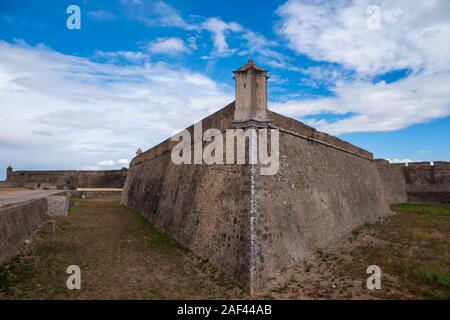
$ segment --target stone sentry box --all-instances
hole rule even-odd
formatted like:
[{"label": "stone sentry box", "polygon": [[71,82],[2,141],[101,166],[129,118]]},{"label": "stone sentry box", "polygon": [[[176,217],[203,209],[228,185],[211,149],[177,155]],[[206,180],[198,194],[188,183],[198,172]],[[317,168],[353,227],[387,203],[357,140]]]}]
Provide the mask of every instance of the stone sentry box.
[{"label": "stone sentry box", "polygon": [[235,81],[235,93],[236,97],[235,102],[234,119],[233,123],[235,127],[244,127],[248,125],[259,126],[269,123],[267,111],[267,75],[268,71],[256,66],[250,58],[247,64],[233,72]]},{"label": "stone sentry box", "polygon": [[265,176],[260,174],[259,165],[176,165],[172,163],[170,153],[175,143],[169,139],[151,149],[136,156],[132,161],[122,195],[122,203],[141,212],[147,219],[202,257],[206,258],[220,270],[254,295],[265,294],[287,275],[286,269],[302,261],[312,252],[329,244],[364,223],[373,222],[390,212],[384,190],[371,153],[334,137],[320,132],[299,122],[267,110],[267,72],[249,60],[247,64],[233,73],[236,83],[236,101],[201,121],[204,129],[216,128],[222,131],[229,128],[278,128],[280,133],[280,167],[277,174]]}]

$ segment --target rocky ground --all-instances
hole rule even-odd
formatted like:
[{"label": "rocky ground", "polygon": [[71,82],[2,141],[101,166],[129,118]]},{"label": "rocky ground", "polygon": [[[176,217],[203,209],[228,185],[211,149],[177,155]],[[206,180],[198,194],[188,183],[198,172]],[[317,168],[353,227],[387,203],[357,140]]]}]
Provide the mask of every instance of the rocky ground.
[{"label": "rocky ground", "polygon": [[[391,207],[398,213],[383,219],[372,225],[364,225],[354,231],[348,236],[325,250],[319,250],[306,262],[290,271],[290,278],[271,293],[268,297],[276,299],[450,299],[450,206],[444,205],[410,204],[402,204]],[[367,290],[367,268],[370,264],[380,266],[382,274],[380,290]]]},{"label": "rocky ground", "polygon": [[[209,263],[197,257],[142,218],[139,214],[120,205],[117,199],[77,199],[73,198],[68,217],[58,217],[56,235],[41,234],[20,254],[0,268],[0,299],[231,299],[244,299],[249,298],[241,289],[229,281]],[[289,280],[279,284],[278,288],[258,298],[277,299],[423,299],[431,298],[450,299],[450,206],[403,205],[395,208],[399,213],[386,218],[373,225],[365,225],[326,250],[318,251],[305,263],[289,271]],[[369,291],[366,286],[366,267],[373,264],[378,265],[382,270],[382,289]],[[82,271],[82,289],[70,291],[66,287],[66,268],[70,265],[79,265]]]}]

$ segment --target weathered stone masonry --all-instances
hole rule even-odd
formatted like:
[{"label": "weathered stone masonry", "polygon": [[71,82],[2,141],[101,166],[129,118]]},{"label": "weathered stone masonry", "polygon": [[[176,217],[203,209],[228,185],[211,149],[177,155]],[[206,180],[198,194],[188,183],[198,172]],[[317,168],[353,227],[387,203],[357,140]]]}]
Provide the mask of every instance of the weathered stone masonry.
[{"label": "weathered stone masonry", "polygon": [[[141,212],[146,218],[199,255],[207,259],[219,269],[253,294],[266,292],[287,275],[286,269],[300,262],[317,249],[325,247],[364,223],[370,223],[389,213],[389,204],[409,201],[450,203],[450,162],[390,164],[385,160],[374,160],[370,152],[267,109],[267,72],[250,62],[234,72],[236,83],[236,101],[202,120],[202,132],[214,127],[222,132],[232,128],[279,129],[279,171],[274,175],[261,175],[261,164],[208,165],[204,164],[174,164],[171,160],[171,151],[178,142],[168,139],[146,152],[139,152],[130,165],[130,169],[103,171],[14,171],[10,166],[7,170],[7,182],[0,183],[0,188],[26,187],[36,189],[123,188],[121,202]],[[47,215],[64,214],[67,210],[67,196],[55,194],[46,198],[23,202],[19,205],[4,207],[0,210],[0,263],[9,258],[38,227],[47,220]],[[200,139],[191,143],[192,152],[200,143],[204,148],[208,143]],[[186,129],[194,136],[194,125]]]},{"label": "weathered stone masonry", "polygon": [[95,171],[59,170],[49,171],[15,171],[10,167],[7,168],[7,182],[15,186],[39,189],[48,188],[55,188],[63,190],[82,188],[122,188],[125,182],[128,170],[127,169],[117,170]]},{"label": "weathered stone masonry", "polygon": [[39,199],[34,199],[19,203],[6,207],[0,207],[0,265],[5,262],[10,258],[24,245],[24,241],[30,237],[40,225],[42,225],[47,219],[48,201],[44,197]]},{"label": "weathered stone masonry", "polygon": [[403,163],[392,164],[385,160],[378,159],[376,161],[379,172],[385,186],[387,194],[390,195],[389,203],[412,202],[445,203],[450,204],[450,162],[436,161],[432,164],[429,162],[411,162],[407,164]]},{"label": "weathered stone masonry", "polygon": [[[261,293],[271,288],[272,280],[282,278],[286,268],[299,262],[316,249],[327,245],[365,222],[372,222],[389,212],[383,183],[370,153],[339,139],[317,131],[293,119],[268,111],[265,96],[265,72],[251,62],[234,73],[254,84],[245,94],[237,94],[236,101],[202,121],[203,131],[213,127],[222,130],[235,127],[263,127],[280,128],[280,168],[277,174],[270,176],[260,175],[259,165],[176,165],[172,163],[170,153],[176,143],[169,139],[132,160],[122,196],[122,203],[139,211],[155,224],[199,255],[208,259],[223,272],[253,293]],[[248,82],[236,81],[236,85],[243,85],[247,89]],[[252,110],[235,110],[238,106]]]}]

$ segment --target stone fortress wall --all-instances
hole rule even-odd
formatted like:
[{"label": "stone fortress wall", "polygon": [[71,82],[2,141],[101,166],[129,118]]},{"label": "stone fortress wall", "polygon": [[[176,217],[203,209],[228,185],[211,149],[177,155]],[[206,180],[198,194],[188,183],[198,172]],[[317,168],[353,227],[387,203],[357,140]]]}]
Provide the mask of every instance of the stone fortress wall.
[{"label": "stone fortress wall", "polygon": [[11,167],[7,171],[7,175],[6,182],[17,187],[23,187],[35,189],[47,189],[70,190],[78,188],[122,188],[125,182],[128,170],[127,169],[102,171],[75,171],[65,170],[43,171],[13,171]]},{"label": "stone fortress wall", "polygon": [[387,160],[381,159],[377,159],[374,161],[383,184],[386,198],[389,204],[400,203],[406,202],[407,198],[403,166],[398,164],[390,164]]},{"label": "stone fortress wall", "polygon": [[[272,281],[283,277],[285,269],[303,259],[314,251],[329,244],[363,223],[371,222],[389,213],[382,182],[379,176],[371,153],[339,139],[318,131],[297,121],[267,110],[267,105],[257,105],[258,113],[247,110],[236,111],[238,103],[234,102],[208,117],[202,120],[202,131],[215,127],[221,131],[238,127],[245,128],[246,120],[236,124],[236,115],[261,114],[261,118],[255,121],[280,131],[280,169],[274,176],[261,175],[258,165],[206,165],[190,164],[176,165],[171,160],[171,150],[179,142],[169,139],[137,156],[132,161],[122,195],[122,203],[140,212],[153,223],[199,255],[207,259],[227,275],[252,293],[259,293],[270,289]],[[265,82],[252,86],[253,90],[265,90]],[[242,103],[243,108],[252,108],[252,103]],[[249,97],[266,96],[249,92]],[[194,127],[186,129],[192,134]],[[195,140],[191,146],[196,143],[206,143]],[[264,81],[265,77],[259,76],[260,81]],[[262,103],[260,98],[254,103]]]},{"label": "stone fortress wall", "polygon": [[392,195],[390,203],[411,202],[445,203],[450,204],[450,162],[436,161],[432,164],[429,162],[421,162],[399,163],[391,164],[386,160],[376,159],[376,164],[388,194]]},{"label": "stone fortress wall", "polygon": [[[176,143],[168,139],[155,147],[139,155],[131,162],[128,176],[122,194],[122,203],[138,211],[154,224],[200,256],[206,258],[223,272],[247,288],[250,281],[249,264],[250,236],[249,229],[250,179],[249,174],[250,170],[248,165],[177,165],[171,161],[171,150]],[[231,127],[234,113],[234,102],[202,121],[203,132],[209,128],[216,128],[220,130]],[[193,126],[186,129],[193,135]]]},{"label": "stone fortress wall", "polygon": [[[270,128],[279,130],[279,171],[273,175],[260,175],[261,165],[242,164],[224,165],[189,164],[175,165],[171,159],[171,151],[179,142],[168,139],[145,152],[139,154],[131,161],[129,170],[95,171],[14,171],[9,167],[5,185],[66,189],[83,188],[123,188],[121,203],[138,211],[151,222],[202,257],[206,259],[252,294],[268,292],[278,281],[287,275],[285,271],[318,249],[325,247],[364,223],[371,223],[390,213],[389,204],[410,201],[446,202],[450,191],[450,162],[435,162],[432,167],[429,163],[391,164],[384,160],[373,160],[372,153],[292,119],[268,110],[266,98],[266,72],[249,61],[247,65],[235,72],[239,79],[238,85],[246,89],[239,94],[236,101],[202,120],[202,132],[214,128],[222,132],[234,128]],[[203,147],[207,144],[203,139],[191,142],[191,149],[201,143]],[[194,125],[187,129],[194,138]]]},{"label": "stone fortress wall", "polygon": [[[263,176],[257,173],[252,176],[251,165],[174,165],[171,160],[171,150],[176,143],[169,139],[132,160],[121,201],[128,206],[139,211],[153,223],[201,256],[208,259],[223,272],[250,291],[257,292],[268,289],[269,282],[282,276],[283,270],[293,263],[299,262],[315,250],[328,244],[365,222],[373,222],[379,217],[389,213],[382,183],[372,159],[372,154],[337,138],[325,134],[291,119],[269,112],[272,119],[271,126],[280,129],[280,171],[274,176]],[[211,127],[223,130],[232,126],[235,105],[233,103],[202,121],[204,131]],[[251,203],[256,204],[256,217],[252,215]],[[252,239],[256,235],[257,243],[252,249]],[[256,218],[256,224],[251,228],[251,220]],[[192,132],[193,126],[187,129]]]},{"label": "stone fortress wall", "polygon": [[[294,120],[270,113],[274,120],[270,125],[280,129],[280,169],[276,175],[260,175],[257,169],[255,177],[256,203],[256,229],[257,247],[254,259],[256,275],[254,284],[257,291],[269,290],[271,283],[283,278],[286,269],[301,262],[317,249],[324,248],[364,223],[373,223],[379,218],[390,213],[382,182],[372,159],[372,154],[339,139],[306,127],[301,130],[286,126]],[[304,126],[298,122],[297,127]]]}]

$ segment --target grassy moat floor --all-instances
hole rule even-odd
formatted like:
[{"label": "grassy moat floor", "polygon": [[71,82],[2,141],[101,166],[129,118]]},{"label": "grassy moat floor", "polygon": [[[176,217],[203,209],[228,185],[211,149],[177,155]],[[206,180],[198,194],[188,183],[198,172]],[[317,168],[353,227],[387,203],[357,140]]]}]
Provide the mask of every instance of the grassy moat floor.
[{"label": "grassy moat floor", "polygon": [[[57,218],[57,229],[54,235],[39,234],[24,251],[0,268],[0,299],[212,299],[249,298],[242,290],[231,282],[206,261],[199,258],[163,233],[135,212],[120,205],[117,199],[80,199],[72,198],[68,217]],[[331,247],[317,252],[306,262],[289,271],[289,280],[280,284],[274,291],[257,298],[281,299],[450,299],[450,205],[401,204],[391,207],[398,212],[372,225],[364,225]],[[366,288],[366,268],[370,265],[378,265],[382,271],[381,289],[371,291]],[[67,290],[66,285],[66,268],[70,265],[78,265],[81,269],[81,290]]]}]

